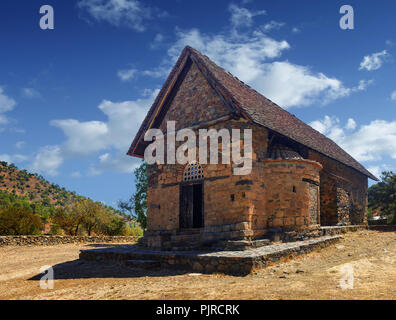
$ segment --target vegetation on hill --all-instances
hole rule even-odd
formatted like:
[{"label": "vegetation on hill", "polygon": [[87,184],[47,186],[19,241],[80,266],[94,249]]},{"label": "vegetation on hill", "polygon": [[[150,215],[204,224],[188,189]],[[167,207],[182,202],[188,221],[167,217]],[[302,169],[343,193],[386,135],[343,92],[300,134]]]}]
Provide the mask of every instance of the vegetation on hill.
[{"label": "vegetation on hill", "polygon": [[386,217],[388,224],[396,224],[396,174],[391,171],[386,171],[382,173],[380,182],[370,187],[368,191],[369,209],[369,215],[373,215],[374,212],[381,216]]},{"label": "vegetation on hill", "polygon": [[135,217],[138,223],[144,228],[146,228],[147,222],[146,216],[147,208],[147,200],[148,178],[148,168],[146,162],[142,162],[141,164],[134,172],[136,183],[136,191],[131,197],[128,201],[120,201],[118,204],[119,208],[125,212],[127,212]]},{"label": "vegetation on hill", "polygon": [[0,235],[39,234],[45,233],[75,235],[141,235],[142,231],[140,227],[132,217],[121,210],[117,210],[111,207],[76,194],[49,182],[39,175],[29,173],[25,170],[19,170],[15,165],[0,161]]}]

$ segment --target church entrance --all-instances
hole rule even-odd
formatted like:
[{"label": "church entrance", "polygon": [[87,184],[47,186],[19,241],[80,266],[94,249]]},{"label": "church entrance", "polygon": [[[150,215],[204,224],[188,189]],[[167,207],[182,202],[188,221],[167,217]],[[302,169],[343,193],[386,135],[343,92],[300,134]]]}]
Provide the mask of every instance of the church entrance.
[{"label": "church entrance", "polygon": [[203,185],[203,179],[204,179],[202,167],[196,162],[192,162],[186,166],[183,175],[183,182],[180,186],[180,215],[179,219],[180,225],[180,229],[196,229],[204,227],[204,208]]},{"label": "church entrance", "polygon": [[182,185],[181,188],[180,228],[181,229],[185,229],[202,228],[204,224],[203,221],[203,183],[187,185]]}]

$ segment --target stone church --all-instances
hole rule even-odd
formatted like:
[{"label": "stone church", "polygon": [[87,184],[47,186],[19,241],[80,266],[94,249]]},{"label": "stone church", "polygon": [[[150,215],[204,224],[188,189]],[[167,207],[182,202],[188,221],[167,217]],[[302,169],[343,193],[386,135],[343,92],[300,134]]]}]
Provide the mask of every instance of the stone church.
[{"label": "stone church", "polygon": [[198,160],[185,165],[175,164],[160,164],[150,165],[148,171],[148,195],[147,228],[143,241],[151,248],[168,249],[184,243],[204,243],[228,240],[245,240],[260,239],[275,231],[281,233],[293,231],[301,232],[318,229],[322,226],[366,225],[368,179],[378,179],[334,142],[274,103],[214,63],[206,56],[191,47],[186,46],[148,113],[131,145],[128,155],[141,158],[150,142],[143,141],[146,130],[155,128],[160,129],[166,134],[167,121],[176,121],[176,130],[190,128],[196,131],[203,128],[226,129],[251,129],[253,140],[252,169],[249,175],[233,175],[233,164],[200,164]]}]

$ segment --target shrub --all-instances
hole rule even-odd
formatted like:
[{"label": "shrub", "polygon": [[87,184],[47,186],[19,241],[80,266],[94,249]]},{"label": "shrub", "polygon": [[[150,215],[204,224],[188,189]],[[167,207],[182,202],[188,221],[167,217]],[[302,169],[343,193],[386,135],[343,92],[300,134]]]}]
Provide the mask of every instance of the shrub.
[{"label": "shrub", "polygon": [[111,236],[124,235],[126,230],[126,225],[124,220],[120,217],[116,215],[108,214],[102,219],[101,224],[99,230],[96,231],[101,234]]},{"label": "shrub", "polygon": [[0,235],[35,235],[40,234],[40,230],[43,228],[43,224],[39,215],[33,214],[31,210],[27,208],[23,207],[15,206],[3,209],[0,209]]},{"label": "shrub", "polygon": [[124,235],[127,236],[131,236],[142,237],[143,235],[143,229],[136,225],[131,225],[133,226],[127,226],[125,229]]},{"label": "shrub", "polygon": [[55,224],[51,224],[50,232],[48,232],[52,235],[62,235],[62,229],[58,224],[54,223]]}]

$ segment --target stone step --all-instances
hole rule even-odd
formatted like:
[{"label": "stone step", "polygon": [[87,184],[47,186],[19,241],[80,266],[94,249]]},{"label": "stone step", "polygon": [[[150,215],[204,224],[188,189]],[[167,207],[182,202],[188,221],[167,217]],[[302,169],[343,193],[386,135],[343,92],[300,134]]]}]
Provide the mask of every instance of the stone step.
[{"label": "stone step", "polygon": [[160,265],[160,261],[156,260],[127,260],[126,262],[125,260],[125,265],[129,267],[135,268],[150,269],[160,268],[161,264]]},{"label": "stone step", "polygon": [[198,247],[200,246],[173,246],[170,251],[194,251],[200,248]]},{"label": "stone step", "polygon": [[259,240],[254,240],[250,241],[246,240],[228,241],[225,241],[220,244],[225,248],[225,249],[230,250],[240,251],[245,250],[267,246],[271,244],[271,240],[267,239],[257,239]]},{"label": "stone step", "polygon": [[201,234],[199,233],[187,233],[185,234],[177,234],[173,236],[171,236],[171,240],[189,240],[191,239],[195,240],[200,238]]},{"label": "stone step", "polygon": [[84,250],[80,251],[80,259],[88,261],[123,263],[132,267],[137,267],[146,269],[157,268],[167,268],[197,272],[213,273],[214,272],[243,276],[249,274],[252,270],[265,267],[273,263],[279,262],[282,257],[291,258],[322,248],[339,241],[342,237],[338,235],[334,236],[325,236],[313,239],[288,243],[278,243],[265,246],[244,251],[214,250],[195,252],[167,252],[144,249],[135,245]]}]

